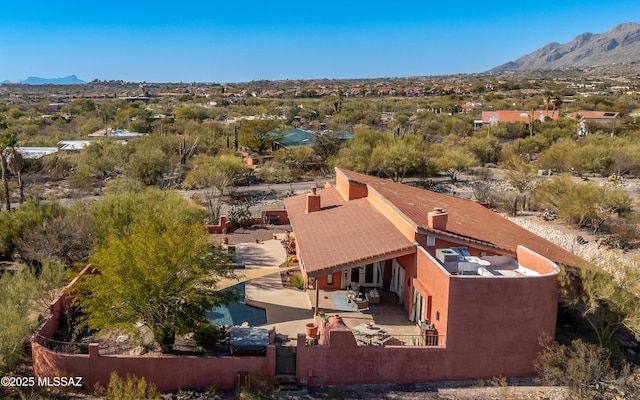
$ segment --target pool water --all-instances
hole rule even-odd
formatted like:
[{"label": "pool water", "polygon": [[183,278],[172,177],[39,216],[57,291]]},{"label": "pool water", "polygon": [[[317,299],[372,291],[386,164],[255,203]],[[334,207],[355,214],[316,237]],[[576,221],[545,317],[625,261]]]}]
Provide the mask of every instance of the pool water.
[{"label": "pool water", "polygon": [[[241,325],[246,322],[251,326],[259,326],[267,323],[266,310],[248,305],[243,301],[229,303],[228,305],[215,306],[207,315],[210,322],[217,325],[228,325],[230,326]],[[234,290],[239,291],[242,299],[245,299],[245,283],[243,282],[223,290]]]}]

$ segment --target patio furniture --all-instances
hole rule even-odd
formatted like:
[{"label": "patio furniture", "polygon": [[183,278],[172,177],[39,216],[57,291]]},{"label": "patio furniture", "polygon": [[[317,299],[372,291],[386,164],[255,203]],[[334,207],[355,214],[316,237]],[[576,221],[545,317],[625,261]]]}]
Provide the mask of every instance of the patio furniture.
[{"label": "patio furniture", "polygon": [[382,334],[386,333],[384,327],[378,325],[374,325],[366,323],[362,323],[352,328],[353,331],[369,336],[375,336],[382,333]]},{"label": "patio furniture", "polygon": [[367,298],[360,298],[356,297],[354,301],[355,304],[357,309],[360,310],[368,309],[369,305],[369,302],[365,299]]},{"label": "patio furniture", "polygon": [[355,333],[354,336],[356,339],[357,344],[370,345],[372,344],[372,339],[366,335],[358,333]]},{"label": "patio furniture", "polygon": [[379,304],[380,302],[380,295],[377,289],[375,288],[371,290],[366,292],[366,298],[370,305],[371,304]]},{"label": "patio furniture", "polygon": [[358,342],[370,345],[380,346],[384,346],[388,342],[394,338],[392,336],[387,334],[383,326],[374,325],[371,323],[362,323],[352,328],[355,337]]},{"label": "patio furniture", "polygon": [[347,292],[346,296],[348,301],[352,302],[359,296],[360,292],[360,288],[358,285],[354,284],[350,284],[347,288]]}]

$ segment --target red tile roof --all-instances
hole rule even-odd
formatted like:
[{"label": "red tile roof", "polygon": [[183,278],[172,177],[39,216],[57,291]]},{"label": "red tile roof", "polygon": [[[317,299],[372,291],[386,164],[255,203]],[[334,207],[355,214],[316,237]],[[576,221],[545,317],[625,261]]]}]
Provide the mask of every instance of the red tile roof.
[{"label": "red tile roof", "polygon": [[[393,223],[366,197],[345,201],[333,186],[318,191],[321,197],[321,210],[306,214],[306,195],[290,197],[285,201],[292,227],[299,247],[301,260],[306,272],[311,276],[319,276],[331,272],[414,253],[417,245],[404,236]],[[583,265],[582,260],[560,247],[534,234],[475,202],[437,193],[374,177],[336,168],[336,173],[348,181],[366,185],[368,195],[377,197],[418,232],[443,237],[450,241],[493,250],[497,253],[515,255],[518,245],[522,245],[555,262],[577,266]],[[435,208],[442,208],[447,212],[448,218],[445,231],[429,228],[428,213]]]},{"label": "red tile roof", "polygon": [[[475,202],[454,197],[354,172],[336,168],[337,173],[341,174],[349,180],[367,185],[368,190],[375,193],[418,231],[426,233],[432,232],[459,240],[473,242],[494,248],[498,251],[505,251],[515,254],[518,245],[522,245],[553,261],[571,265],[581,265],[582,261],[566,250],[538,236],[501,216],[493,211]],[[435,208],[443,208],[448,214],[446,231],[437,231],[429,228],[427,214]]]},{"label": "red tile roof", "polygon": [[[522,122],[526,124],[530,123],[532,111],[516,110],[498,110],[494,111],[482,111],[482,119],[483,123],[487,124],[492,122],[491,119],[494,118],[499,122],[504,123],[509,123]],[[559,113],[558,111],[548,110],[550,111],[542,110],[535,110],[533,113],[533,120],[540,120],[543,115],[546,118],[557,118]]]},{"label": "red tile roof", "polygon": [[409,240],[365,198],[345,202],[335,188],[331,187],[316,192],[321,196],[321,210],[305,214],[306,194],[286,199],[286,206],[294,234],[299,247],[301,260],[306,272],[311,276],[323,275],[327,273],[400,256],[415,253],[417,247]]}]

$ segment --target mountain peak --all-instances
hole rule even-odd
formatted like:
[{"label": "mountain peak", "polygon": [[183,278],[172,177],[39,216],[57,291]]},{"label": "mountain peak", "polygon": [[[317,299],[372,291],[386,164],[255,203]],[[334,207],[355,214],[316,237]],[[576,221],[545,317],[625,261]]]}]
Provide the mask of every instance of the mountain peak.
[{"label": "mountain peak", "polygon": [[607,32],[600,34],[595,34],[587,32],[578,35],[570,42],[563,44],[552,42],[531,53],[492,69],[490,72],[495,72],[515,70],[542,70],[561,69],[575,67],[589,67],[607,64],[625,64],[640,60],[640,23],[630,22],[617,25]]},{"label": "mountain peak", "polygon": [[18,82],[24,84],[36,85],[49,84],[83,84],[87,82],[78,79],[76,75],[70,75],[65,77],[59,78],[50,78],[30,77],[25,80]]}]

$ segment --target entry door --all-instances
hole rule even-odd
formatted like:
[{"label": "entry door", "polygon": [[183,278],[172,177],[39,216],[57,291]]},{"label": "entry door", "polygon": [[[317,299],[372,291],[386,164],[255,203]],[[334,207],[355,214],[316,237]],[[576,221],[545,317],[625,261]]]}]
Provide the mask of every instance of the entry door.
[{"label": "entry door", "polygon": [[349,284],[356,284],[363,287],[381,287],[382,275],[381,262],[377,262],[358,267],[352,268],[344,271],[344,277],[345,287]]},{"label": "entry door", "polygon": [[400,266],[398,262],[394,258],[392,265],[392,273],[390,291],[398,295],[399,299],[399,304],[403,304],[404,281],[405,277],[405,270]]}]

